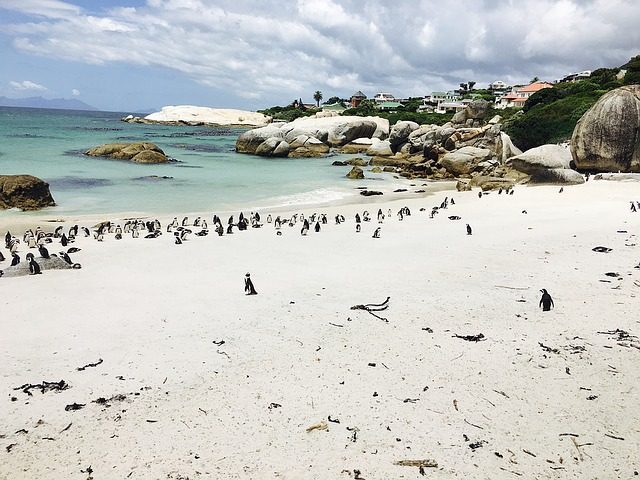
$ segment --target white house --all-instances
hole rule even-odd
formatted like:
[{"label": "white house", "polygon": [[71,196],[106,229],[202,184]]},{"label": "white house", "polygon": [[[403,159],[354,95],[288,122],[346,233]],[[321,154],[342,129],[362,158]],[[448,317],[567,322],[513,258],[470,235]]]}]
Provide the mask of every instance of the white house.
[{"label": "white house", "polygon": [[507,88],[507,86],[505,82],[498,80],[490,84],[489,85],[489,90],[503,90]]},{"label": "white house", "polygon": [[393,102],[396,100],[394,96],[392,94],[388,93],[377,93],[373,98],[373,100],[377,103],[389,102]]},{"label": "white house", "polygon": [[552,87],[552,84],[545,82],[538,81],[522,87],[514,87],[511,92],[509,92],[496,100],[495,108],[503,109],[509,107],[523,107],[529,97],[536,92],[543,89]]},{"label": "white house", "polygon": [[441,102],[456,102],[463,98],[459,94],[452,91],[446,92],[433,92],[429,95],[425,96],[423,100],[423,105],[432,104],[437,104]]}]

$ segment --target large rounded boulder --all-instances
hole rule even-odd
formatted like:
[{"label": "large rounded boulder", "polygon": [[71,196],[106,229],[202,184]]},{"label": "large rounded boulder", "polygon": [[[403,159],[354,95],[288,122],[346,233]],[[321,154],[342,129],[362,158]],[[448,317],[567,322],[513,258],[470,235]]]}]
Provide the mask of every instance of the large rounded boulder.
[{"label": "large rounded boulder", "polygon": [[571,143],[571,152],[577,169],[584,170],[606,172],[640,172],[640,99],[640,85],[630,85],[618,88],[607,93],[586,112],[578,122],[573,133]]},{"label": "large rounded boulder", "polygon": [[402,144],[406,143],[411,133],[419,128],[419,126],[416,122],[408,121],[399,121],[390,129],[389,139],[390,147],[393,152],[397,152]]},{"label": "large rounded boulder", "polygon": [[55,206],[55,202],[49,190],[49,184],[38,178],[30,175],[0,175],[0,209],[17,208],[28,211],[31,210],[36,210],[50,206]]},{"label": "large rounded boulder", "polygon": [[493,156],[491,150],[468,146],[467,146],[453,152],[448,153],[442,156],[439,161],[440,165],[453,175],[467,175],[474,171],[480,163],[490,160]]}]

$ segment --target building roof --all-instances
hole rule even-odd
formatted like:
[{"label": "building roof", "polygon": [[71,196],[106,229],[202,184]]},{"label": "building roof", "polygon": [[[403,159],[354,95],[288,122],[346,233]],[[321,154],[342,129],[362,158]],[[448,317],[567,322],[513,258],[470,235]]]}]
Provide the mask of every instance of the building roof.
[{"label": "building roof", "polygon": [[352,95],[352,99],[354,97],[367,98],[365,94],[360,91],[358,91]]},{"label": "building roof", "polygon": [[401,102],[386,101],[378,104],[377,107],[379,109],[394,108],[398,108],[402,106]]},{"label": "building roof", "polygon": [[527,93],[532,92],[536,92],[545,88],[549,88],[553,86],[552,84],[545,82],[534,82],[524,87],[518,89],[519,92]]},{"label": "building roof", "polygon": [[508,100],[513,100],[519,98],[517,94],[516,93],[512,91],[501,97],[501,99]]}]

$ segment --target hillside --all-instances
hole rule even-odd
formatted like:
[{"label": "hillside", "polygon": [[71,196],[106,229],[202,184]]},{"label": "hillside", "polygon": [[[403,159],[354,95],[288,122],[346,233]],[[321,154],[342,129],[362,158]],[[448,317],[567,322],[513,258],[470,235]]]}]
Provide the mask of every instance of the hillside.
[{"label": "hillside", "polygon": [[542,90],[532,95],[527,101],[523,109],[510,117],[504,124],[504,129],[511,137],[514,143],[520,148],[525,150],[549,143],[556,143],[570,139],[576,123],[587,110],[606,92],[624,85],[640,83],[640,56],[636,56],[626,64],[618,68],[603,68],[593,71],[590,78],[574,83],[558,83],[551,88]]},{"label": "hillside", "polygon": [[15,107],[53,109],[78,110],[97,110],[96,108],[81,101],[76,99],[66,99],[62,98],[54,99],[48,99],[41,97],[15,98],[11,98],[0,96],[0,106]]}]

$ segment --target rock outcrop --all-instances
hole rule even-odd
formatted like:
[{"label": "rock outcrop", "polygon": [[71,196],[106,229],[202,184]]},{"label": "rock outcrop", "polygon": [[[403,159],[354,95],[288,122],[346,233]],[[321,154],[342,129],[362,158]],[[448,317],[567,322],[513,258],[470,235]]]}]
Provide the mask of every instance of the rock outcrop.
[{"label": "rock outcrop", "polygon": [[[290,146],[288,156],[293,157],[326,155],[331,147],[342,147],[349,145],[360,151],[368,150],[373,143],[368,143],[366,139],[383,139],[387,137],[389,132],[388,120],[377,117],[337,116],[314,116],[312,117],[302,117],[288,123],[276,124],[243,132],[236,141],[236,151],[240,153],[256,154],[256,150],[264,142],[268,140],[273,144],[275,138],[284,139]],[[305,146],[299,145],[304,140]]]},{"label": "rock outcrop", "polygon": [[572,160],[571,152],[566,147],[559,145],[543,145],[529,150],[508,160],[506,164],[520,172],[530,175],[529,183],[575,184],[579,184],[584,183],[584,178],[580,173],[570,168]]},{"label": "rock outcrop", "polygon": [[36,210],[51,206],[55,206],[55,202],[49,190],[49,184],[38,178],[30,175],[0,175],[0,209],[16,208],[27,211]]},{"label": "rock outcrop", "polygon": [[577,169],[601,172],[640,172],[640,104],[640,85],[630,85],[618,88],[609,92],[597,101],[582,117],[578,122],[574,130],[571,141],[571,152]]},{"label": "rock outcrop", "polygon": [[450,173],[455,176],[462,175],[467,175],[474,171],[479,164],[484,161],[490,160],[493,156],[491,150],[474,147],[463,147],[456,151],[445,154],[440,160],[439,163]]},{"label": "rock outcrop", "polygon": [[168,163],[170,160],[158,146],[152,143],[144,142],[136,143],[117,143],[101,145],[85,151],[85,155],[97,157],[101,157],[124,160],[129,160],[138,163],[151,164]]},{"label": "rock outcrop", "polygon": [[358,167],[359,166],[354,166],[346,175],[347,178],[352,179],[365,179],[364,174],[362,168]]},{"label": "rock outcrop", "polygon": [[207,107],[184,105],[178,106],[166,106],[162,108],[160,112],[153,113],[144,117],[140,117],[129,115],[121,120],[131,123],[153,123],[177,125],[206,126],[235,126],[254,127],[266,125],[271,121],[271,117],[255,112],[231,109],[218,109]]}]

